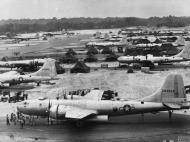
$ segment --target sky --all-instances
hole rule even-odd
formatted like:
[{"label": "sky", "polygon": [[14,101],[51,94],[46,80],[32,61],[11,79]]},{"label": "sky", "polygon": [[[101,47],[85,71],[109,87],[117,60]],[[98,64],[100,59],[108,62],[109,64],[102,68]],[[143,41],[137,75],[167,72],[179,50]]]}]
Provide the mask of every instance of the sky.
[{"label": "sky", "polygon": [[65,18],[74,17],[131,17],[139,17],[146,18],[154,16],[159,16],[159,17],[171,15],[176,16],[190,16],[190,0],[0,0],[0,19],[15,19],[28,18],[33,19],[46,18],[50,18],[55,17],[60,18],[67,17]]}]

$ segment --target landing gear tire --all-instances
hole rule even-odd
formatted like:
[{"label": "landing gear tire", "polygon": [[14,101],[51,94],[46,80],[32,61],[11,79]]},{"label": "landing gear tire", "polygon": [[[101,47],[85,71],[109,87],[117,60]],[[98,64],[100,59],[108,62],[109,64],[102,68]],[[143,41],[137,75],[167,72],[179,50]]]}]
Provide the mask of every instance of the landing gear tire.
[{"label": "landing gear tire", "polygon": [[172,119],[172,111],[168,111],[169,115],[169,121],[173,120]]},{"label": "landing gear tire", "polygon": [[75,126],[76,124],[76,127],[80,128],[84,126],[84,122],[82,121],[76,121]]}]

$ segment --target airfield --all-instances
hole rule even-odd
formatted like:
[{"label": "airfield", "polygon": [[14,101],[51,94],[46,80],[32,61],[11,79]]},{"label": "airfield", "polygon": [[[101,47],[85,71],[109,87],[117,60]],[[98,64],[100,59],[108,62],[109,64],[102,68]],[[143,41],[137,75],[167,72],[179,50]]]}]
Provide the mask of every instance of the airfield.
[{"label": "airfield", "polygon": [[[142,115],[126,116],[110,118],[110,122],[100,123],[88,123],[82,128],[76,128],[71,124],[66,122],[47,126],[47,119],[43,118],[36,120],[36,125],[32,126],[26,124],[22,130],[19,125],[10,124],[10,126],[6,126],[5,114],[9,114],[12,112],[16,112],[16,107],[19,103],[0,102],[1,111],[0,112],[0,141],[37,141],[47,142],[58,141],[73,142],[77,141],[82,142],[88,141],[97,142],[113,141],[124,142],[128,141],[131,142],[135,141],[142,142],[149,142],[153,141],[160,142],[164,140],[173,140],[177,141],[180,136],[190,136],[190,111],[185,112],[183,111],[178,111],[173,114],[172,121],[171,123],[168,119],[168,113],[149,114],[145,114],[143,119]],[[63,91],[69,92],[73,90],[95,88],[106,90],[110,89],[118,92],[119,97],[128,100],[136,99],[147,96],[151,94],[161,87],[164,80],[170,73],[177,73],[182,74],[185,85],[190,85],[190,68],[182,66],[178,68],[170,68],[163,71],[158,70],[156,71],[152,71],[147,74],[140,71],[139,70],[129,74],[126,69],[115,69],[114,67],[118,65],[118,62],[108,63],[114,68],[106,69],[100,69],[100,63],[89,63],[86,65],[99,69],[92,69],[90,73],[84,74],[83,73],[71,74],[68,72],[57,76],[61,79],[57,81],[52,81],[55,85],[47,85],[41,84],[40,86],[26,91],[29,94],[28,99],[36,99],[45,97],[53,99],[62,95]],[[1,57],[13,55],[14,51],[19,52],[19,56],[22,55],[26,58],[37,57],[37,58],[44,57],[51,57],[53,53],[54,55],[66,53],[69,48],[73,48],[80,52],[85,48],[83,42],[87,39],[89,39],[89,31],[86,31],[82,34],[80,34],[73,37],[60,36],[46,41],[26,41],[10,46],[4,43],[0,46],[2,47],[0,54]],[[62,67],[68,68],[72,68],[73,64],[66,64]],[[189,66],[189,61],[185,65]]]},{"label": "airfield", "polygon": [[[143,141],[148,142],[153,140],[159,142],[166,139],[177,140],[181,136],[189,136],[190,132],[190,111],[185,112],[181,111],[173,113],[172,122],[168,121],[168,113],[148,114],[144,114],[144,118],[140,115],[116,117],[111,117],[110,122],[100,123],[88,123],[82,128],[77,128],[72,124],[66,122],[47,126],[47,119],[43,118],[36,120],[36,125],[31,127],[28,123],[22,130],[19,125],[10,124],[12,125],[6,127],[5,116],[7,113],[16,112],[17,103],[1,103],[0,104],[1,109],[0,116],[0,123],[1,131],[0,138],[9,141],[45,141],[49,142],[54,141],[92,141],[96,142],[109,141]],[[183,76],[185,85],[190,84],[190,69],[175,69],[168,71],[160,71],[149,74],[145,74],[139,71],[132,74],[127,74],[125,70],[102,70],[94,71],[88,74],[73,74],[67,73],[59,76],[61,79],[54,85],[48,86],[47,84],[28,91],[29,95],[29,99],[34,99],[44,97],[54,98],[64,90],[69,90],[87,88],[99,87],[103,89],[110,89],[118,91],[119,97],[127,99],[135,99],[149,95],[159,88],[167,75],[171,73],[181,73]]]}]

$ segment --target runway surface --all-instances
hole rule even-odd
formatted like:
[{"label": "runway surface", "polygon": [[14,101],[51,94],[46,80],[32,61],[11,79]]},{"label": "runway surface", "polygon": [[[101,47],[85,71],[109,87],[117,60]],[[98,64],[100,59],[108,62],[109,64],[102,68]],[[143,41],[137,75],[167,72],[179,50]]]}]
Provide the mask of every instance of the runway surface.
[{"label": "runway surface", "polygon": [[190,116],[185,115],[173,114],[172,121],[171,123],[168,119],[168,113],[160,113],[155,115],[153,114],[145,114],[143,119],[142,115],[124,116],[111,118],[109,123],[86,123],[83,128],[77,128],[72,124],[65,122],[62,124],[47,125],[47,119],[43,119],[37,120],[35,126],[31,126],[27,123],[22,130],[19,125],[10,124],[10,126],[6,126],[5,118],[0,118],[0,141],[25,141],[25,142],[29,141],[52,142],[56,141],[61,142],[61,141],[68,142],[119,142],[150,142],[154,141],[157,142],[161,142],[164,140],[173,140],[177,141],[179,137],[185,137],[190,139]]}]

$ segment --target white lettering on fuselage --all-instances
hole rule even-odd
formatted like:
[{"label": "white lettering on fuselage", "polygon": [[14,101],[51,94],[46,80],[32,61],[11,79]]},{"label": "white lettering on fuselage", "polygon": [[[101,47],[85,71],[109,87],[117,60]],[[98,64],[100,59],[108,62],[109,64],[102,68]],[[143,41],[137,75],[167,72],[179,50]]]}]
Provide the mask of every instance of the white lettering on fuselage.
[{"label": "white lettering on fuselage", "polygon": [[168,89],[162,89],[162,92],[165,92],[170,93],[168,92],[173,93],[175,92],[175,91],[171,89],[172,90]]}]

